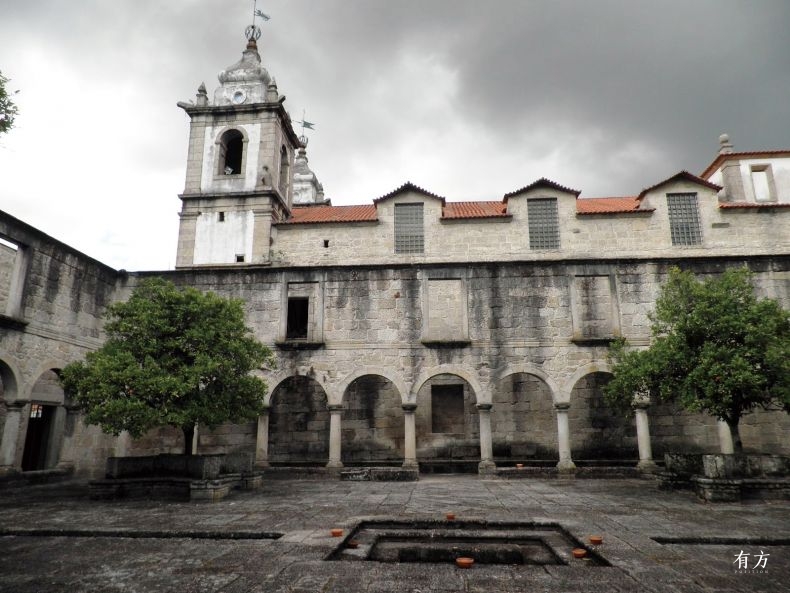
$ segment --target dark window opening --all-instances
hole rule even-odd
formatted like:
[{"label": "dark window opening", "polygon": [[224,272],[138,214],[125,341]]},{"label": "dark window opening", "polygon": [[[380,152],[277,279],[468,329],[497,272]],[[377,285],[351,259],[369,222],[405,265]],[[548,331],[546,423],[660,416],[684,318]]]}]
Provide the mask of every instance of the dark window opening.
[{"label": "dark window opening", "polygon": [[219,222],[224,222],[225,220],[225,212],[219,212],[218,214],[218,218]]},{"label": "dark window opening", "polygon": [[52,423],[56,407],[48,405],[32,404],[28,424],[23,455],[22,466],[22,471],[46,470],[46,460],[49,442],[52,430]]},{"label": "dark window opening", "polygon": [[235,259],[237,263],[243,263],[245,260],[245,255],[243,254],[236,254]]},{"label": "dark window opening", "polygon": [[280,192],[284,197],[287,192],[289,184],[289,156],[285,146],[282,146],[280,153],[280,169],[279,186]]},{"label": "dark window opening", "polygon": [[325,239],[323,242],[324,248],[328,248],[330,243],[330,241]]},{"label": "dark window opening", "polygon": [[432,422],[432,433],[462,434],[465,432],[464,409],[464,385],[432,385],[431,390]]},{"label": "dark window opening", "polygon": [[243,147],[244,149],[243,135],[237,130],[229,130],[223,134],[220,145],[220,173],[227,175],[235,175],[242,173]]},{"label": "dark window opening", "polygon": [[288,302],[286,339],[307,339],[308,335],[309,298],[305,297],[289,297]]}]

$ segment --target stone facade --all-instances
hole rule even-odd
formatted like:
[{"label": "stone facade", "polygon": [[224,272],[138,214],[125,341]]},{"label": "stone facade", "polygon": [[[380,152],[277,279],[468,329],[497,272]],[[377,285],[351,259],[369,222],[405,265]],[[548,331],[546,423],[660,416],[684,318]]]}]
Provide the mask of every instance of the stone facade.
[{"label": "stone facade", "polygon": [[[0,397],[0,464],[6,471],[70,467],[82,474],[98,475],[109,455],[149,455],[182,451],[181,432],[163,428],[133,442],[128,435],[113,438],[86,424],[55,382],[56,371],[102,344],[102,317],[108,304],[125,299],[142,278],[157,274],[181,285],[242,299],[255,336],[275,349],[277,366],[266,371],[268,411],[255,423],[198,429],[197,449],[203,453],[251,452],[259,464],[313,465],[478,463],[487,472],[497,463],[541,462],[572,470],[575,461],[650,460],[651,455],[678,449],[712,453],[728,446],[716,420],[663,405],[637,409],[635,418],[618,416],[603,404],[601,389],[608,379],[607,346],[621,335],[637,346],[649,345],[649,313],[671,266],[681,266],[704,278],[741,265],[753,269],[758,293],[790,306],[790,152],[734,153],[726,137],[714,162],[700,177],[684,171],[630,197],[584,199],[575,191],[544,179],[489,202],[453,203],[409,183],[367,205],[335,207],[325,200],[273,83],[250,42],[241,61],[223,73],[212,103],[202,84],[194,104],[180,104],[192,121],[176,271],[127,273],[113,270],[4,213],[0,214],[0,237],[17,249],[0,244]],[[788,454],[790,419],[782,412],[759,412],[744,418],[741,431],[746,449]],[[396,214],[417,203],[422,217],[405,223]]]}]

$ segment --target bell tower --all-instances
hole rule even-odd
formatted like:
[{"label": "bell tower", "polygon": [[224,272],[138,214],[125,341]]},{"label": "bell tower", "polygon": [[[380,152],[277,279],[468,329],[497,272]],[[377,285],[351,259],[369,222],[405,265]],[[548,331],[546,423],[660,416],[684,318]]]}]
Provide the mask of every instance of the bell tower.
[{"label": "bell tower", "polygon": [[182,202],[176,267],[265,264],[269,262],[271,225],[289,215],[293,198],[293,166],[295,153],[302,146],[283,104],[286,97],[279,95],[276,83],[262,64],[257,44],[260,34],[260,27],[252,25],[246,29],[247,44],[240,60],[220,73],[218,77],[220,84],[210,98],[203,83],[199,86],[195,101],[177,103],[191,117],[185,189],[179,196]]}]

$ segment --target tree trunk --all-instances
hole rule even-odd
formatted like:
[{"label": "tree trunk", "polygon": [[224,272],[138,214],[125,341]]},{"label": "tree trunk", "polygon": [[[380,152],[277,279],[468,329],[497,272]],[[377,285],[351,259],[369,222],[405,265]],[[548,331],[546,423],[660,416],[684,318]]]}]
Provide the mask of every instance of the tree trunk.
[{"label": "tree trunk", "polygon": [[192,455],[192,446],[194,435],[195,429],[194,425],[187,426],[181,428],[184,435],[184,455]]},{"label": "tree trunk", "polygon": [[727,421],[732,437],[734,453],[739,454],[743,453],[743,447],[741,439],[739,432],[739,422],[737,419],[733,421]]}]

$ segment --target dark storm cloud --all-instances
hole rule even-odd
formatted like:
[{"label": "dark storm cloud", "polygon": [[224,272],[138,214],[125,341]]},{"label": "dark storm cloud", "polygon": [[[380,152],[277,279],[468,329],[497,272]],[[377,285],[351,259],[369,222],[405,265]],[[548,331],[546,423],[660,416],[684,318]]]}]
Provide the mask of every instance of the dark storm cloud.
[{"label": "dark storm cloud", "polygon": [[[335,203],[366,202],[409,179],[451,199],[494,199],[543,175],[583,191],[583,196],[632,194],[684,168],[698,173],[716,156],[718,134],[729,131],[738,150],[790,148],[790,3],[785,0],[604,1],[522,0],[259,0],[258,6],[273,18],[262,26],[261,53],[295,121],[305,112],[317,125],[310,142],[310,162]],[[212,94],[218,72],[237,60],[244,46],[243,30],[251,18],[252,2],[245,0],[46,0],[12,3],[0,9],[0,69],[21,83],[19,129],[2,141],[8,163],[2,196],[29,205],[33,197],[22,165],[24,147],[36,144],[24,135],[35,126],[74,139],[65,159],[82,157],[100,142],[103,152],[119,155],[103,164],[106,177],[134,181],[148,200],[135,202],[153,219],[174,218],[185,165],[188,119],[174,104],[191,98],[202,81]],[[92,177],[69,176],[62,149],[41,147],[37,157],[61,163],[63,189],[73,196],[72,210],[88,195],[100,204],[107,188]],[[53,122],[30,122],[32,113]],[[52,218],[65,216],[52,207]]]}]

